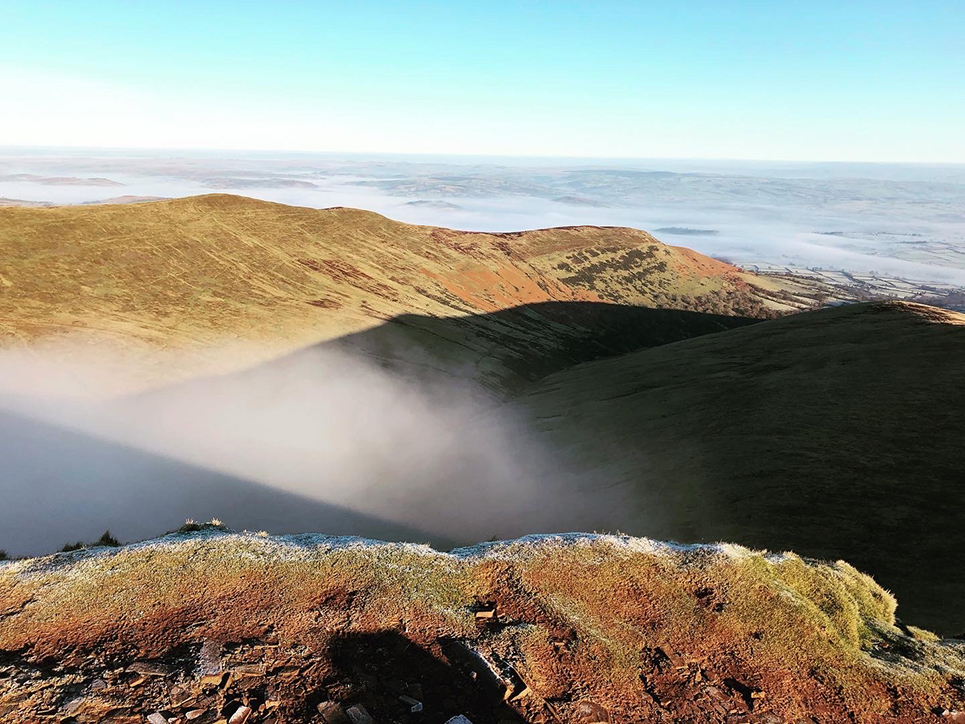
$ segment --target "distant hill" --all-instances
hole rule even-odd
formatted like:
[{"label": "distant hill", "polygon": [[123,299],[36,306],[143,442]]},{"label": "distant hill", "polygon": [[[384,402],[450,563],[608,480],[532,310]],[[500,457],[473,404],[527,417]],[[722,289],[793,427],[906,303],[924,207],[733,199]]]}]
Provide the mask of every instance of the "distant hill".
[{"label": "distant hill", "polygon": [[411,207],[426,208],[440,210],[445,210],[454,211],[464,209],[461,206],[448,202],[440,200],[416,200],[407,202],[403,205]]},{"label": "distant hill", "polygon": [[265,179],[218,177],[211,177],[203,180],[201,184],[206,187],[216,189],[276,188],[288,188],[315,189],[319,188],[317,184],[304,180],[284,178],[269,178]]},{"label": "distant hill", "polygon": [[143,203],[153,201],[165,200],[166,197],[153,196],[124,195],[105,199],[83,202],[82,205],[113,204],[120,204]]},{"label": "distant hill", "polygon": [[0,175],[0,181],[15,181],[35,183],[43,185],[68,186],[124,186],[124,184],[110,179],[99,177],[51,177],[24,173],[16,174]]},{"label": "distant hill", "polygon": [[684,227],[662,227],[654,230],[655,233],[659,233],[676,235],[699,236],[708,236],[717,235],[720,231],[713,229],[704,229]]},{"label": "distant hill", "polygon": [[179,351],[179,363],[141,370],[144,378],[123,382],[134,387],[224,369],[205,360],[205,351],[214,344],[254,342],[232,361],[237,368],[381,323],[401,314],[453,317],[497,311],[524,304],[558,301],[605,302],[754,318],[771,316],[773,303],[735,267],[683,248],[664,245],[645,232],[627,228],[572,227],[503,234],[474,233],[399,223],[371,212],[342,208],[320,210],[280,205],[237,196],[213,195],[137,204],[0,209],[0,253],[11,262],[0,273],[0,334],[7,345],[81,333],[103,345],[129,355],[133,344]]},{"label": "distant hill", "polygon": [[555,198],[554,201],[569,205],[603,208],[611,206],[611,204],[595,199],[580,196],[568,195]]},{"label": "distant hill", "polygon": [[74,205],[125,204],[164,200],[169,197],[151,196],[125,195],[103,199],[80,202],[76,204],[59,204],[49,201],[34,201],[6,198],[0,197],[0,207],[6,206],[23,207],[48,208],[53,206]]},{"label": "distant hill", "polygon": [[8,198],[4,197],[0,197],[0,207],[28,207],[45,208],[55,205],[51,202],[41,201],[34,201]]}]

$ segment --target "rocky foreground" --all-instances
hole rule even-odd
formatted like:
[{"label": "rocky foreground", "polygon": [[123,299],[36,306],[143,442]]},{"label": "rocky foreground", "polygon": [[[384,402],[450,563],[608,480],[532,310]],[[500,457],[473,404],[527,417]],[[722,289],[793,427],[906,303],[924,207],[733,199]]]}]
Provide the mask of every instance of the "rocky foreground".
[{"label": "rocky foreground", "polygon": [[637,538],[591,535],[539,536],[441,553],[423,546],[321,536],[270,537],[206,527],[120,548],[98,548],[0,564],[0,720],[7,722],[266,722],[498,724],[508,722],[965,722],[965,645],[896,622],[894,597],[844,562],[822,563],[728,546],[674,546]]}]

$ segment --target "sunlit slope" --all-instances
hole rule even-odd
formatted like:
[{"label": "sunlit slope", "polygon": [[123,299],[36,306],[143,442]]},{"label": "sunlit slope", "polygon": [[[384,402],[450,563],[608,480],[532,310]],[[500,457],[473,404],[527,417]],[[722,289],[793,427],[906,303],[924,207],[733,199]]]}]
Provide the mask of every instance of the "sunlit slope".
[{"label": "sunlit slope", "polygon": [[727,540],[830,558],[845,557],[897,593],[907,619],[953,634],[965,631],[963,556],[965,552],[965,388],[960,381],[965,364],[965,316],[909,303],[876,303],[816,311],[582,365],[549,376],[518,403],[579,476],[627,491],[637,504],[612,513],[610,524],[661,537],[688,540]]},{"label": "sunlit slope", "polygon": [[142,373],[151,382],[223,368],[225,361],[210,358],[210,347],[234,344],[230,367],[241,367],[309,344],[368,328],[405,312],[447,318],[546,301],[605,301],[752,317],[767,316],[755,290],[731,266],[687,250],[663,245],[644,232],[625,228],[578,227],[505,234],[470,233],[394,222],[375,213],[343,208],[320,210],[286,206],[230,195],[211,195],[130,205],[0,209],[0,336],[7,345],[81,334],[95,345],[122,349],[129,358],[135,349],[172,351],[171,360]]},{"label": "sunlit slope", "polygon": [[4,722],[196,721],[319,722],[373,721],[442,724],[461,715],[475,724],[523,723],[752,722],[960,722],[965,655],[960,644],[896,626],[893,597],[847,563],[808,562],[792,554],[768,555],[731,545],[680,548],[647,539],[579,534],[528,538],[442,553],[420,546],[313,535],[276,537],[230,533],[213,525],[135,545],[0,564],[0,714]]}]

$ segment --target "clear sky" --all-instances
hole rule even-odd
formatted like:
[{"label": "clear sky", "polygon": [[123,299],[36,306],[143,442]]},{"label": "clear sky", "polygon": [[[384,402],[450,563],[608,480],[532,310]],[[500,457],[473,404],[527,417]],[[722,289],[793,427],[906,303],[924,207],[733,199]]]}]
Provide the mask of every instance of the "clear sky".
[{"label": "clear sky", "polygon": [[662,2],[553,2],[449,0],[445,2],[150,1],[0,0],[0,144],[423,153],[872,161],[965,162],[965,1],[891,0]]}]

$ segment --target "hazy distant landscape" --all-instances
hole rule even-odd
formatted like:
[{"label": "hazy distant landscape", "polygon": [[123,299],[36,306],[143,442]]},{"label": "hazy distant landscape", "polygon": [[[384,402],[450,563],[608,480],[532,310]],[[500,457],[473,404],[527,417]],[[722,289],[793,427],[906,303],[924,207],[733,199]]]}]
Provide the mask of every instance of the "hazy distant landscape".
[{"label": "hazy distant landscape", "polygon": [[506,231],[581,224],[616,225],[652,230],[670,243],[682,238],[695,250],[759,270],[819,269],[857,274],[877,289],[881,279],[900,279],[965,287],[965,168],[953,165],[728,162],[718,161],[617,160],[256,153],[78,151],[0,149],[0,198],[57,204],[85,203],[117,197],[177,197],[221,191],[316,208],[344,206],[374,210],[396,220],[478,231]]}]

